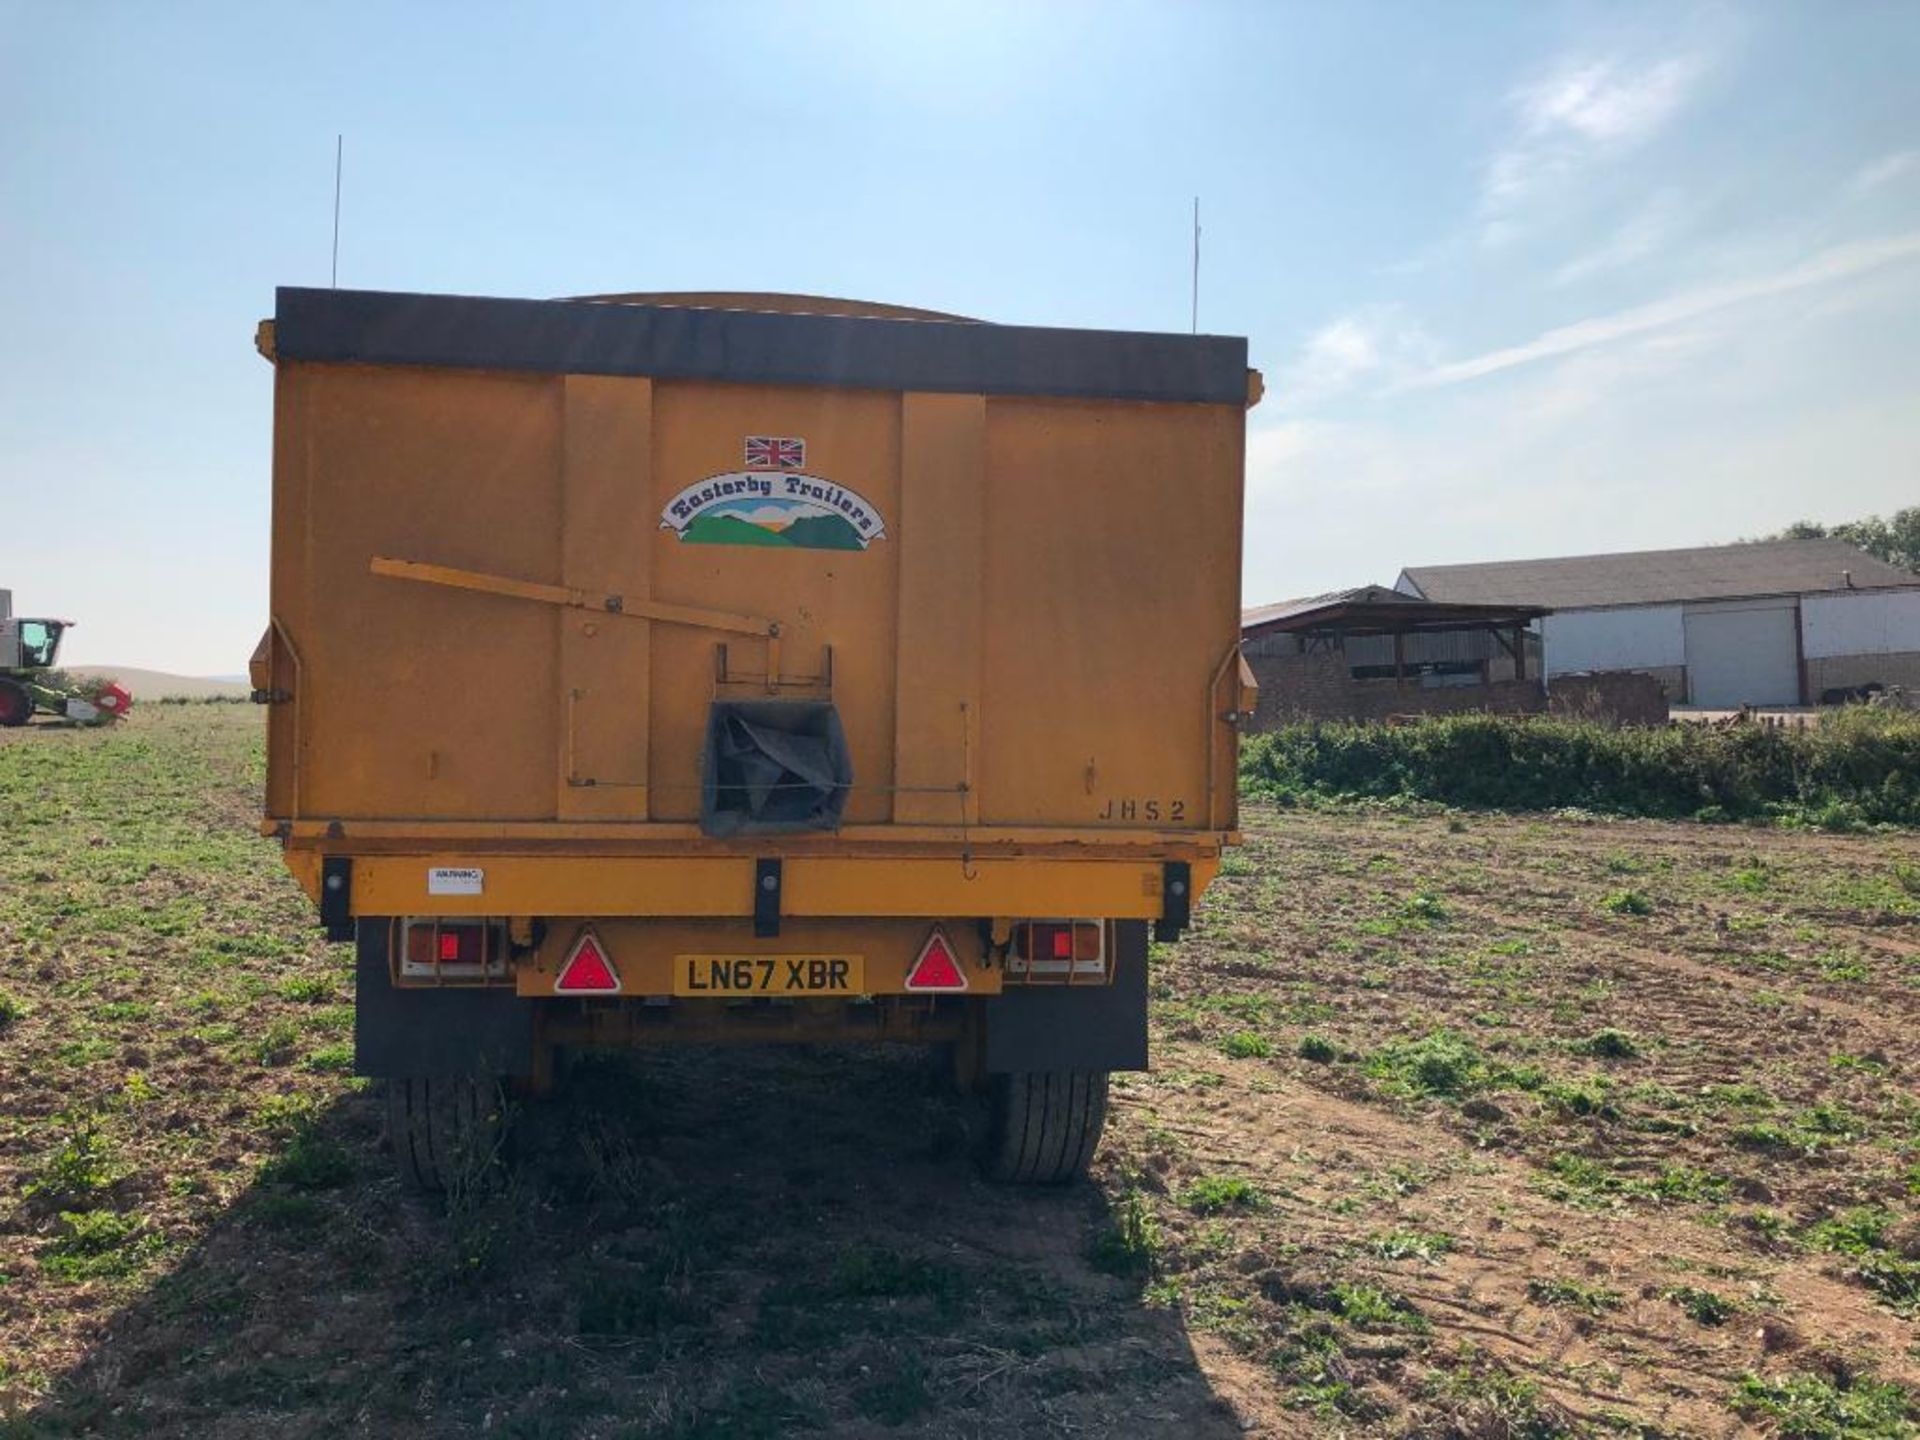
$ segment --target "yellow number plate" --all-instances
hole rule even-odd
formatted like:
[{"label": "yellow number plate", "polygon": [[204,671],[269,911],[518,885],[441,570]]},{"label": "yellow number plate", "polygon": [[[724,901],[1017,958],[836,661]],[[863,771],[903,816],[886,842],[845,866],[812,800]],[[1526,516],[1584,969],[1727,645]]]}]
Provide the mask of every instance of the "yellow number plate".
[{"label": "yellow number plate", "polygon": [[719,997],[813,995],[858,995],[864,993],[863,957],[843,955],[765,955],[761,956],[677,955],[673,994],[680,997]]}]

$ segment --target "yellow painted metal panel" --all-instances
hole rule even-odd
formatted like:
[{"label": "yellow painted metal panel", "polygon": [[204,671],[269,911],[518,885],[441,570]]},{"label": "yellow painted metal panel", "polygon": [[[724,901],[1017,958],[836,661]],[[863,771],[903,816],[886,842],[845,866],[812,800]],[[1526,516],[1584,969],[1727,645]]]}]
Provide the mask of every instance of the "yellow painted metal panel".
[{"label": "yellow painted metal panel", "polygon": [[298,595],[276,597],[276,613],[302,655],[299,711],[302,811],[330,816],[549,818],[555,814],[554,757],[558,750],[556,623],[551,609],[516,600],[411,584],[369,573],[371,556],[389,555],[541,580],[560,580],[559,382],[548,378],[388,367],[292,364],[299,378],[300,454],[279,457],[295,465],[298,512],[276,534],[275,575],[285,571]]},{"label": "yellow painted metal panel", "polygon": [[[573,587],[636,597],[649,597],[654,516],[634,498],[651,494],[652,382],[645,378],[565,376],[562,482],[564,524],[562,572]],[[646,819],[652,623],[565,609],[557,615],[560,638],[560,733],[558,813],[563,820]]]},{"label": "yellow painted metal panel", "polygon": [[900,557],[898,671],[894,751],[898,785],[893,817],[897,822],[948,825],[978,821],[978,797],[970,785],[978,746],[982,612],[981,575],[985,537],[984,486],[986,401],[982,396],[909,394],[902,398],[902,492],[898,544]]},{"label": "yellow painted metal panel", "polygon": [[[742,917],[752,914],[754,860],[745,857],[685,858],[581,855],[493,856],[451,852],[411,856],[371,855],[354,859],[353,910],[356,915],[464,915]],[[800,917],[989,916],[1156,918],[1161,914],[1161,867],[1146,861],[795,858],[784,862],[783,914]],[[429,877],[434,869],[480,870],[484,877],[478,894],[433,894]],[[1196,890],[1207,882],[1216,866],[1206,862],[1193,867]],[[303,864],[302,882],[313,883],[317,860]]]},{"label": "yellow painted metal panel", "polygon": [[[805,470],[853,491],[878,508],[888,533],[862,551],[687,543],[666,527],[654,531],[654,599],[771,616],[781,622],[778,665],[789,678],[819,673],[825,648],[833,651],[833,693],[854,759],[855,786],[844,815],[849,823],[886,821],[891,816],[899,478],[899,404],[896,396],[879,392],[656,382],[652,517],[680,490],[706,477],[741,470],[747,435],[798,437],[806,444]],[[727,643],[731,671],[765,674],[767,643],[658,626],[652,640],[650,789],[652,815],[662,820],[694,820],[699,814],[700,757],[714,681],[716,644]]]},{"label": "yellow painted metal panel", "polygon": [[[358,913],[746,915],[752,855],[786,856],[790,913],[1157,916],[1159,860],[1190,859],[1202,888],[1234,823],[1234,730],[1221,716],[1239,703],[1238,572],[1244,417],[1240,407],[504,373],[286,360],[277,371],[270,680],[293,697],[269,713],[268,811],[289,835],[288,863],[311,889],[320,854],[355,854]],[[839,832],[720,842],[697,832],[703,739],[712,700],[770,694],[832,698],[852,749],[855,787]],[[858,494],[885,522],[865,549],[691,542],[660,517],[673,496],[707,477],[742,471],[746,436],[804,438],[804,472]],[[463,590],[371,573],[379,555],[552,587],[532,595]],[[483,864],[512,900],[423,899],[422,864]],[[777,623],[778,636],[727,634],[681,622],[717,612]],[[632,600],[622,619],[548,602],[556,594]]]},{"label": "yellow painted metal panel", "polygon": [[1218,764],[1208,766],[1208,750],[1231,756],[1235,731],[1220,717],[1216,672],[1237,641],[1242,414],[1224,407],[996,397],[988,406],[986,500],[992,528],[983,579],[986,607],[981,775],[983,824],[1050,823],[1208,828],[1210,767],[1214,772],[1214,825],[1230,826],[1233,814]]}]

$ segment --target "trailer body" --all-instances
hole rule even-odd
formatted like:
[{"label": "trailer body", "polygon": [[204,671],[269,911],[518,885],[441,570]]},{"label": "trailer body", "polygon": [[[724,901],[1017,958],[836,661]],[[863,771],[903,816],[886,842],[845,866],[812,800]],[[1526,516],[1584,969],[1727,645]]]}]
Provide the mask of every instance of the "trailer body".
[{"label": "trailer body", "polygon": [[[361,1068],[386,1075],[533,1070],[546,1040],[871,1034],[966,1042],[993,1073],[1143,1065],[1145,927],[1174,935],[1235,834],[1237,721],[1251,705],[1237,647],[1244,418],[1252,394],[1243,340],[1002,327],[883,307],[765,295],[548,302],[285,289],[259,340],[275,367],[271,622],[253,663],[256,698],[269,703],[265,823],[334,935],[361,943]],[[568,982],[583,962],[601,990]]]}]

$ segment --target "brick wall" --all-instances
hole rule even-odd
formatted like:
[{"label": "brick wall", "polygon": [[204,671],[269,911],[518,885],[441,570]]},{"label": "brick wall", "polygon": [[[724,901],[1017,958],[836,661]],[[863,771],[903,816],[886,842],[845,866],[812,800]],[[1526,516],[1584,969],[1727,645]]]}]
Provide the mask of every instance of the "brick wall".
[{"label": "brick wall", "polygon": [[1247,657],[1261,688],[1253,730],[1264,730],[1305,719],[1375,721],[1396,715],[1465,713],[1469,712],[1538,713],[1546,710],[1546,698],[1538,682],[1503,680],[1487,685],[1424,687],[1415,677],[1399,683],[1392,679],[1353,680],[1345,655],[1337,653],[1251,654]]},{"label": "brick wall", "polygon": [[1642,672],[1619,671],[1556,675],[1551,682],[1549,712],[1571,718],[1596,719],[1618,724],[1658,726],[1669,721],[1669,692],[1658,676]]}]

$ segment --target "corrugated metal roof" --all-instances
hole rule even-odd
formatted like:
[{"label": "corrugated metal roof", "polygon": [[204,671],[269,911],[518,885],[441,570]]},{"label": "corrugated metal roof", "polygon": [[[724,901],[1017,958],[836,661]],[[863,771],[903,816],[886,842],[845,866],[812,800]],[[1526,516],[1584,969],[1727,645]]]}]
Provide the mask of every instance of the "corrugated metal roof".
[{"label": "corrugated metal roof", "polygon": [[1422,598],[1377,585],[1367,585],[1346,590],[1272,603],[1242,611],[1242,625],[1244,629],[1343,604],[1360,603],[1382,604],[1399,603],[1421,604]]},{"label": "corrugated metal roof", "polygon": [[1697,548],[1443,566],[1410,567],[1401,573],[1429,600],[1458,603],[1542,604],[1557,610],[1836,591],[1852,588],[1920,587],[1920,575],[1891,565],[1839,540],[1813,539],[1753,542]]},{"label": "corrugated metal roof", "polygon": [[1546,607],[1495,605],[1485,606],[1435,602],[1388,587],[1373,585],[1257,607],[1242,611],[1242,635],[1301,630],[1325,626],[1351,633],[1387,633],[1459,627],[1525,624],[1549,612]]}]

